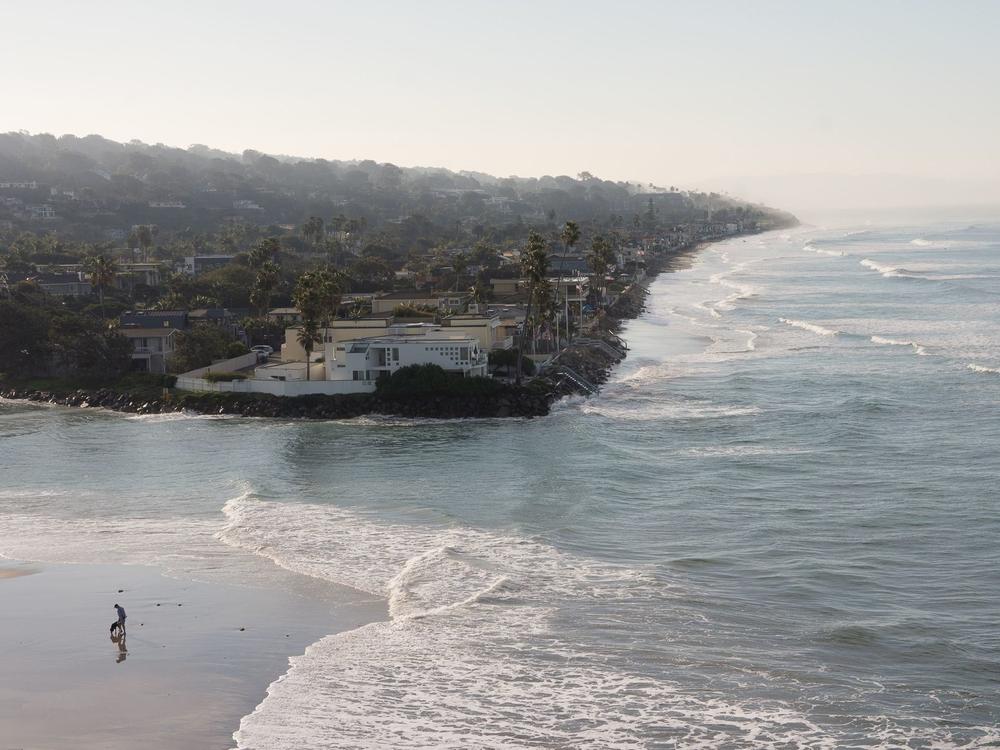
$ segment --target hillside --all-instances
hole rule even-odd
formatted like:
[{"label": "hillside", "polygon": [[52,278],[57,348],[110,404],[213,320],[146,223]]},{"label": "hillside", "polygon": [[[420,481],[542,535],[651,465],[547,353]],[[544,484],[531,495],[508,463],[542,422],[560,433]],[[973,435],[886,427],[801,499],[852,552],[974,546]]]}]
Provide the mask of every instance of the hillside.
[{"label": "hillside", "polygon": [[66,240],[121,243],[139,225],[155,225],[160,245],[175,237],[189,240],[233,226],[269,228],[267,234],[295,231],[312,217],[321,219],[328,230],[363,233],[400,255],[438,245],[487,238],[500,242],[519,239],[529,227],[554,227],[569,219],[596,229],[652,230],[678,223],[704,221],[757,221],[764,224],[795,221],[789,215],[722,196],[604,180],[591,175],[498,178],[490,175],[433,168],[404,168],[368,160],[353,162],[266,155],[255,151],[232,154],[197,145],[182,149],[138,142],[120,143],[95,135],[83,137],[15,132],[0,135],[0,235],[56,232]]}]

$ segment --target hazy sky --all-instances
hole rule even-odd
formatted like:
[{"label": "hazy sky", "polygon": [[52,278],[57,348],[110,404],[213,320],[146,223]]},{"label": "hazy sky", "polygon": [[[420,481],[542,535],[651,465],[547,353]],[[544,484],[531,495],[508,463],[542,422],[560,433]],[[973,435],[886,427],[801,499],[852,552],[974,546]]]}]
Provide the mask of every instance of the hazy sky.
[{"label": "hazy sky", "polygon": [[757,184],[737,177],[826,173],[905,175],[996,183],[1000,175],[1000,0],[771,2],[767,0],[660,2],[390,2],[220,1],[26,3],[3,0],[0,4],[0,130],[102,135],[182,146],[201,143],[238,152],[248,147],[268,152],[479,170],[501,175],[575,174],[586,169],[600,176],[694,187]]}]

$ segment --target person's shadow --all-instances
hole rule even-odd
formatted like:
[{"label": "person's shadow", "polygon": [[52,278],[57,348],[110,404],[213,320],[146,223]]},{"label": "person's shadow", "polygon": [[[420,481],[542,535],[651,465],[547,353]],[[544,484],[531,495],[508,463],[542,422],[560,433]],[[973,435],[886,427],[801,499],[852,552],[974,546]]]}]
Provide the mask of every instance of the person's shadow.
[{"label": "person's shadow", "polygon": [[118,645],[118,653],[116,657],[116,663],[122,663],[127,657],[127,652],[125,636],[123,633],[118,635],[113,635],[110,637],[112,642]]}]

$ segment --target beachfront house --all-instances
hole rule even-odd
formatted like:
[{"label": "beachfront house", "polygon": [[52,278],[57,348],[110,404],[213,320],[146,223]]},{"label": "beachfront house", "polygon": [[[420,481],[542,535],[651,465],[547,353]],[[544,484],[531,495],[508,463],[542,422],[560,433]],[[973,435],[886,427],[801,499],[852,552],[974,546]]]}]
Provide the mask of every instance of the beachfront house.
[{"label": "beachfront house", "polygon": [[502,326],[501,319],[498,313],[485,311],[479,312],[460,313],[448,316],[442,319],[442,326],[450,332],[468,334],[476,337],[479,341],[481,348],[486,351],[511,348],[513,341],[506,333],[506,329]]},{"label": "beachfront house", "polygon": [[177,334],[188,328],[188,313],[184,311],[149,311],[140,310],[123,312],[120,318],[120,332],[132,343],[132,370],[160,374],[166,373],[170,362],[175,352]]},{"label": "beachfront house", "polygon": [[330,395],[374,392],[378,378],[410,365],[434,364],[451,373],[465,377],[488,376],[487,350],[481,347],[478,336],[427,323],[410,323],[386,327],[381,335],[334,340],[323,343],[307,364],[304,360],[289,360],[261,365],[254,369],[251,377],[211,383],[197,373],[186,373],[178,379],[177,387],[186,390],[205,390],[248,393],[267,393],[283,396],[318,394]]},{"label": "beachfront house", "polygon": [[468,377],[487,375],[487,355],[476,336],[462,333],[451,333],[440,327],[413,324],[412,326],[394,326],[388,335],[326,344],[327,379],[331,381],[347,381],[366,384],[372,391],[379,376],[389,374],[409,365],[435,364],[449,372]]},{"label": "beachfront house", "polygon": [[[384,334],[395,321],[392,311],[368,315],[355,319],[337,319],[319,330],[322,344],[335,343],[351,339],[374,336]],[[297,325],[286,328],[284,342],[281,347],[280,357],[282,361],[305,361],[305,352],[298,339],[301,327]],[[313,359],[320,359],[323,355],[323,348],[321,344],[313,350]]]}]

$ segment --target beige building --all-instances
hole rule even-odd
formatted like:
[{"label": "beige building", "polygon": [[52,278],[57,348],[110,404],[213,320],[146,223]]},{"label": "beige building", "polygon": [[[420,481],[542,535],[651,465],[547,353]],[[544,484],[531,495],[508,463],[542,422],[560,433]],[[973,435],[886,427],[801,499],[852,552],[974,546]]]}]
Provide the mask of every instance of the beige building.
[{"label": "beige building", "polygon": [[[331,322],[330,327],[320,328],[321,342],[316,345],[312,353],[314,361],[322,356],[324,344],[360,338],[384,335],[394,320],[390,310],[390,313],[376,314],[357,319],[339,319]],[[299,326],[286,328],[285,341],[281,348],[281,358],[283,362],[296,361],[305,362],[305,352],[298,340]]]},{"label": "beige building", "polygon": [[495,349],[510,348],[513,341],[509,341],[501,322],[499,315],[492,313],[467,313],[451,315],[443,319],[442,324],[444,328],[449,331],[460,332],[478,339],[481,349],[488,351]]}]

